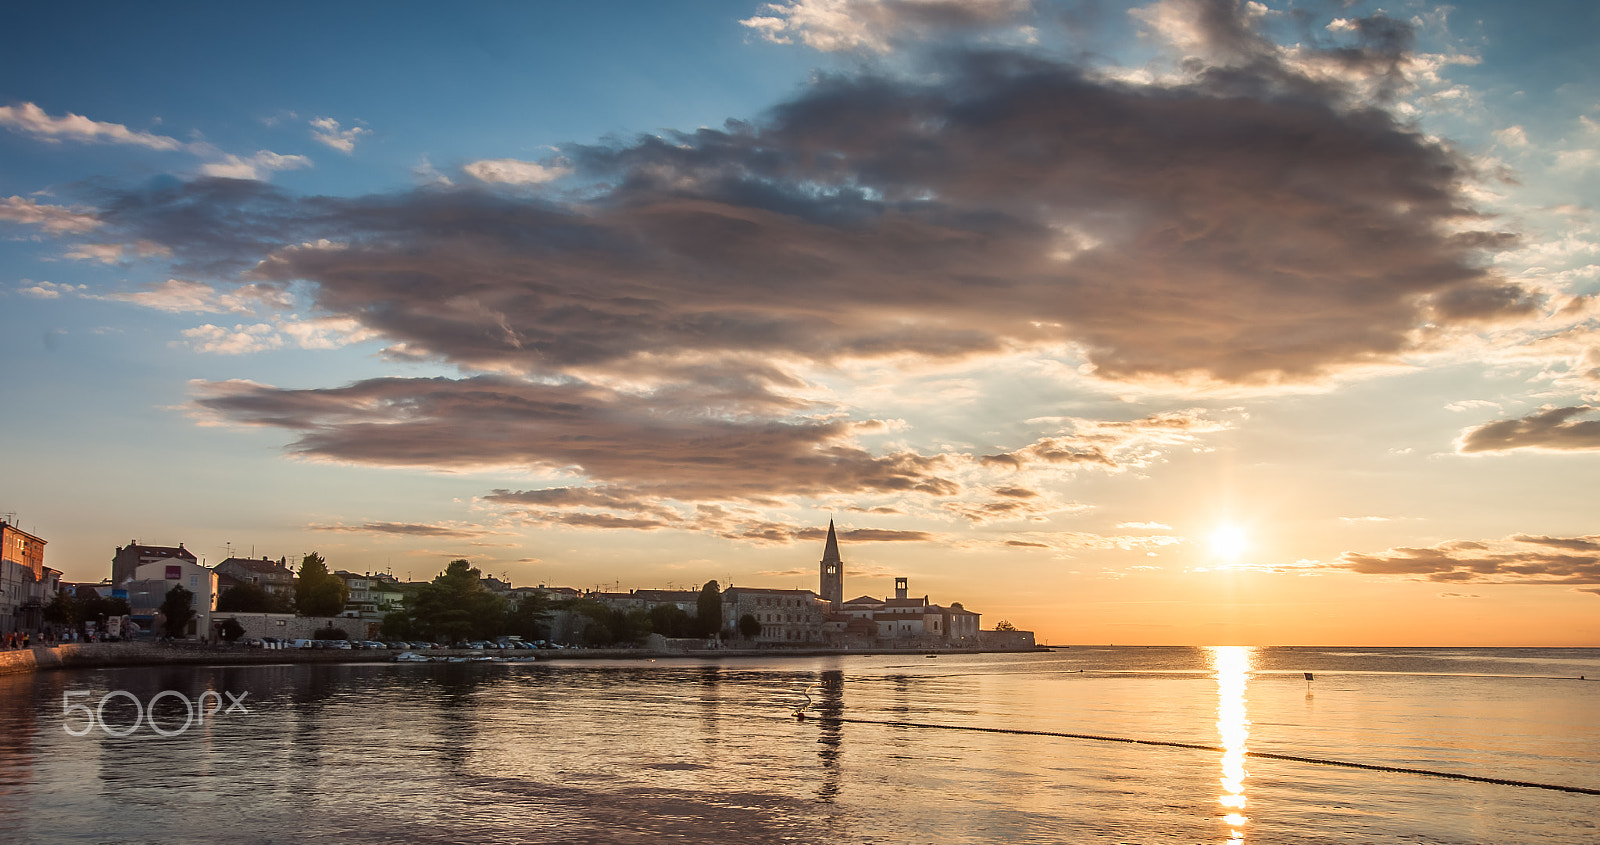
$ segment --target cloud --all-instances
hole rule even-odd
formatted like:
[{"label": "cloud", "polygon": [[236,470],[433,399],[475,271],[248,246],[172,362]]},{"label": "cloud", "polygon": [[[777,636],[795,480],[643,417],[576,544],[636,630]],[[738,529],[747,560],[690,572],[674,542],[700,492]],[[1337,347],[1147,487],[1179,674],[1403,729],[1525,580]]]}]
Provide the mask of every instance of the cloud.
[{"label": "cloud", "polygon": [[21,295],[36,299],[59,299],[63,294],[76,295],[81,295],[87,288],[83,285],[62,284],[43,281],[32,283],[28,279],[21,282],[26,287],[19,287],[18,291]]},{"label": "cloud", "polygon": [[1124,522],[1116,525],[1117,529],[1148,530],[1154,530],[1171,531],[1171,526],[1157,522]]},{"label": "cloud", "polygon": [[1143,551],[1148,552],[1167,546],[1180,544],[1185,542],[1182,538],[1169,535],[1104,535],[1086,532],[1028,532],[1015,535],[1000,544],[1004,546],[1047,549],[1063,553],[1086,549],[1097,550]]},{"label": "cloud", "polygon": [[1378,554],[1345,553],[1334,568],[1369,575],[1395,576],[1442,583],[1474,583],[1592,585],[1600,582],[1600,535],[1571,538],[1532,537],[1518,535],[1499,541],[1453,541],[1426,548],[1401,547]]},{"label": "cloud", "polygon": [[1071,433],[1046,437],[1015,451],[981,457],[981,463],[988,466],[1021,469],[1042,464],[1099,466],[1114,471],[1130,467],[1144,467],[1158,459],[1165,449],[1193,442],[1199,435],[1226,430],[1232,426],[1227,423],[1210,419],[1199,408],[1180,411],[1164,412],[1131,421],[1105,421],[1069,418],[1065,421]]},{"label": "cloud", "polygon": [[91,231],[101,225],[97,216],[91,209],[42,204],[17,195],[0,200],[0,221],[38,226],[50,234],[79,234]]},{"label": "cloud", "polygon": [[911,492],[950,496],[960,486],[942,474],[952,459],[901,451],[875,456],[853,442],[858,425],[835,417],[741,418],[731,410],[765,407],[773,398],[759,391],[727,394],[721,403],[694,390],[661,389],[640,395],[580,382],[546,384],[501,377],[483,376],[465,379],[370,379],[341,388],[289,390],[242,382],[197,384],[196,406],[233,422],[285,428],[302,433],[289,450],[308,457],[378,465],[456,468],[515,466],[534,471],[581,474],[597,483],[598,492],[495,494],[495,501],[545,504],[543,497],[566,495],[565,505],[594,503],[582,497],[609,496],[611,503],[655,497],[685,501],[770,500],[776,494],[808,496]]},{"label": "cloud", "polygon": [[739,22],[757,33],[766,41],[792,45],[797,39],[808,47],[824,52],[857,51],[887,53],[902,38],[954,33],[1005,25],[1018,26],[1032,7],[1030,0],[791,0],[787,3],[770,3],[760,9],[764,13]]},{"label": "cloud", "polygon": [[558,179],[570,173],[571,169],[559,163],[543,164],[513,159],[497,159],[471,162],[463,167],[464,172],[481,181],[488,183],[523,185],[540,184]]},{"label": "cloud", "polygon": [[327,117],[320,117],[310,121],[313,139],[327,146],[345,153],[352,153],[357,142],[361,136],[371,134],[371,130],[364,127],[358,126],[342,130],[338,121]]},{"label": "cloud", "polygon": [[[938,77],[914,79],[870,75],[825,77],[758,123],[563,150],[574,175],[595,186],[582,203],[454,189],[351,199],[309,198],[220,188],[204,181],[174,191],[118,197],[115,219],[132,235],[165,243],[185,262],[250,264],[257,279],[306,282],[321,311],[355,318],[414,353],[472,368],[567,374],[578,368],[634,368],[675,356],[804,360],[821,364],[868,358],[960,359],[1028,349],[1074,349],[1105,379],[1266,384],[1309,381],[1399,360],[1444,332],[1529,317],[1539,294],[1497,276],[1484,260],[1505,242],[1497,235],[1461,236],[1472,214],[1463,191],[1471,170],[1446,147],[1373,108],[1346,108],[1337,97],[1295,83],[1282,66],[1252,76],[1248,68],[1164,85],[1109,82],[1072,65],[995,51],[952,55]],[[479,163],[479,178],[527,180],[549,176],[547,164],[529,172]],[[340,251],[293,250],[292,244],[322,238],[351,245]],[[215,224],[177,229],[173,221],[203,214]]]},{"label": "cloud", "polygon": [[198,352],[211,354],[236,355],[248,354],[280,348],[284,345],[282,338],[274,333],[271,326],[263,323],[249,324],[236,324],[231,328],[207,324],[184,330],[180,333],[191,348]]},{"label": "cloud", "polygon": [[255,313],[260,307],[287,308],[293,302],[282,290],[258,285],[239,286],[230,292],[220,292],[210,284],[187,280],[169,279],[163,283],[146,285],[139,291],[108,294],[91,298],[124,302],[171,313],[229,313],[244,314]]},{"label": "cloud", "polygon": [[1492,422],[1464,430],[1456,442],[1457,451],[1462,454],[1501,453],[1522,450],[1553,452],[1600,451],[1600,420],[1576,420],[1572,419],[1595,410],[1591,405],[1547,407],[1525,417]]},{"label": "cloud", "polygon": [[271,172],[312,167],[312,161],[303,155],[282,155],[266,150],[260,150],[253,156],[247,158],[232,154],[225,154],[221,160],[207,163],[201,166],[201,173],[209,177],[258,181],[262,180]]},{"label": "cloud", "polygon": [[109,143],[135,145],[155,150],[179,150],[186,146],[174,138],[131,130],[121,124],[99,122],[77,114],[68,113],[60,117],[51,116],[33,102],[25,102],[20,105],[0,107],[0,126],[49,142],[60,142],[66,140],[88,143]]},{"label": "cloud", "polygon": [[149,240],[142,240],[132,244],[114,243],[78,244],[65,254],[70,259],[93,261],[105,264],[118,264],[130,255],[140,258],[155,258],[170,257],[173,253],[167,247]]},{"label": "cloud", "polygon": [[[1407,22],[1354,20],[1292,54],[1265,41],[1251,6],[1167,3],[1147,23],[1194,48],[1172,74],[1134,81],[997,40],[828,73],[756,117],[698,130],[562,145],[559,161],[482,160],[465,166],[471,183],[357,197],[301,196],[257,182],[209,178],[107,194],[99,218],[121,243],[154,242],[172,251],[175,276],[304,291],[306,311],[351,335],[384,339],[390,360],[451,364],[462,379],[370,379],[339,387],[278,388],[228,381],[199,386],[194,406],[215,419],[292,431],[291,452],[309,459],[448,470],[511,466],[539,478],[488,499],[533,521],[646,530],[694,523],[700,504],[771,507],[808,499],[890,501],[975,520],[1029,518],[1062,506],[1038,480],[1077,472],[1138,470],[1229,426],[1192,408],[1112,421],[1073,417],[962,453],[885,441],[889,425],[837,400],[836,385],[859,367],[965,366],[1029,356],[1106,383],[1269,388],[1368,371],[1492,326],[1530,319],[1541,291],[1500,275],[1493,258],[1515,242],[1473,206],[1474,163],[1368,96],[1395,67],[1414,75]],[[786,24],[760,32],[872,51],[909,31],[1026,16],[1023,4],[791,4],[767,10]],[[242,320],[235,327],[200,326],[191,339],[222,352],[292,342],[276,323]],[[784,532],[749,515],[729,514],[726,531]],[[875,28],[852,34],[850,21],[812,14],[856,10]],[[560,175],[567,190],[502,190],[497,185],[541,185]]]},{"label": "cloud", "polygon": [[491,533],[479,527],[467,527],[449,526],[420,523],[369,522],[353,526],[341,525],[308,525],[309,530],[324,532],[373,534],[380,535],[396,535],[412,537],[430,537],[475,538]]}]

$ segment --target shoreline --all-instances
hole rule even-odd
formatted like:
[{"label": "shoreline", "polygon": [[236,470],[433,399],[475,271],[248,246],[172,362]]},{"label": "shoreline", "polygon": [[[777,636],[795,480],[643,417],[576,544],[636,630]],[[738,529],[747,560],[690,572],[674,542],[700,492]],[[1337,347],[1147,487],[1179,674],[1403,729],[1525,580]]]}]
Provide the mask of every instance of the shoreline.
[{"label": "shoreline", "polygon": [[[111,668],[156,665],[252,665],[334,663],[388,663],[403,650],[283,649],[194,645],[169,645],[135,642],[61,644],[0,652],[0,676],[60,669]],[[654,650],[640,649],[574,649],[542,650],[532,653],[447,649],[418,652],[429,657],[478,657],[482,656],[537,657],[533,662],[626,659],[674,659],[800,657],[864,655],[931,656],[997,653],[1032,653],[1052,650],[1043,646],[1030,649],[1003,650],[976,648],[861,648]]]}]

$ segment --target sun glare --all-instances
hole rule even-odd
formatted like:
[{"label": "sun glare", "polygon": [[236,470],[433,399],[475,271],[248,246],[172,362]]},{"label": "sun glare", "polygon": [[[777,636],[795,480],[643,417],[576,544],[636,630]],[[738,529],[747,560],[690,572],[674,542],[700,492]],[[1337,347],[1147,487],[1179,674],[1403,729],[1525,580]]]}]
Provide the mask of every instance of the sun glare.
[{"label": "sun glare", "polygon": [[1210,540],[1210,548],[1213,555],[1220,558],[1231,561],[1238,561],[1248,549],[1250,543],[1241,528],[1231,525],[1218,526],[1212,534]]}]

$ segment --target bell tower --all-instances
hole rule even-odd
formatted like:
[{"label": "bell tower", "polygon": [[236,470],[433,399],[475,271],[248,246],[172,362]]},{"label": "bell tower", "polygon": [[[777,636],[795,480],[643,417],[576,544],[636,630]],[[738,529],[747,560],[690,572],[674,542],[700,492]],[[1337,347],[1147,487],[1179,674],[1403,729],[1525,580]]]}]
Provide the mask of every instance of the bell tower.
[{"label": "bell tower", "polygon": [[835,612],[841,608],[843,599],[843,565],[840,557],[834,523],[830,520],[824,553],[820,566],[820,597],[830,605]]}]

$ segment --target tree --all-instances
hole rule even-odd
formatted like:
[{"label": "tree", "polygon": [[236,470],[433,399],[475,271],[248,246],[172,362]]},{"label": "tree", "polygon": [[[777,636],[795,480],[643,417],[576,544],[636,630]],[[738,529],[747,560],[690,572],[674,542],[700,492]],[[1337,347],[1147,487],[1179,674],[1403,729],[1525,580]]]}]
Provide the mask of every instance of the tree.
[{"label": "tree", "polygon": [[261,585],[251,582],[245,582],[223,591],[219,596],[216,610],[221,612],[244,613],[284,613],[290,610],[289,602],[283,597],[268,592]]},{"label": "tree", "polygon": [[295,591],[296,606],[299,613],[305,616],[333,616],[341,613],[348,599],[348,588],[344,581],[328,572],[325,559],[313,551],[304,557],[298,575]]},{"label": "tree", "polygon": [[381,624],[380,631],[383,636],[392,639],[408,640],[417,637],[409,616],[404,610],[395,610],[384,615]]},{"label": "tree", "polygon": [[43,617],[45,621],[58,625],[70,626],[80,620],[81,607],[66,590],[56,594],[50,603],[43,610]]},{"label": "tree", "polygon": [[227,642],[232,643],[239,639],[246,631],[236,618],[230,617],[220,625],[219,633],[222,639]]},{"label": "tree", "polygon": [[718,581],[712,580],[703,587],[697,601],[697,635],[707,637],[714,636],[722,627],[722,603]]},{"label": "tree", "polygon": [[659,604],[649,610],[650,626],[653,632],[669,638],[686,638],[694,636],[697,624],[694,617],[692,617],[675,604]]},{"label": "tree", "polygon": [[548,638],[548,626],[546,621],[550,613],[550,603],[547,595],[543,593],[533,593],[523,597],[516,605],[507,611],[504,629],[506,633],[532,640]]},{"label": "tree", "polygon": [[318,629],[313,633],[313,639],[324,640],[348,640],[349,636],[344,629],[329,625],[325,627]]},{"label": "tree", "polygon": [[754,615],[747,613],[740,617],[738,621],[738,629],[741,636],[747,639],[752,639],[759,636],[762,630],[762,625]]},{"label": "tree", "polygon": [[430,639],[452,642],[472,638],[485,638],[497,635],[505,619],[505,600],[483,586],[481,572],[464,559],[452,561],[444,572],[418,590],[411,604],[411,621],[416,630]]},{"label": "tree", "polygon": [[1002,620],[996,623],[995,630],[998,631],[1013,631],[1017,630],[1013,624],[1006,620]]},{"label": "tree", "polygon": [[165,620],[165,632],[169,637],[184,638],[189,624],[197,615],[193,607],[194,594],[179,584],[170,589],[159,609]]}]

